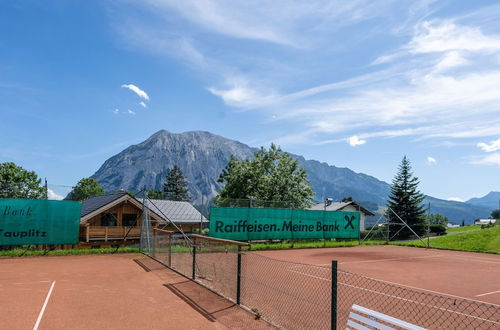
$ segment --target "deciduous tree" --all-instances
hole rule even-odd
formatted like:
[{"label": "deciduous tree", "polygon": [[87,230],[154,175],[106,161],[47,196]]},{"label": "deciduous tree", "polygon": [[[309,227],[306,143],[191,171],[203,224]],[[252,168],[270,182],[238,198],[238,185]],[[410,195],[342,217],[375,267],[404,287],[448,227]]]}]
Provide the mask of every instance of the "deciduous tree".
[{"label": "deciduous tree", "polygon": [[104,194],[104,190],[96,179],[92,178],[82,178],[68,195],[66,198],[67,200],[82,201],[90,197],[96,196]]},{"label": "deciduous tree", "polygon": [[219,177],[218,181],[225,184],[224,188],[219,192],[218,201],[229,199],[248,199],[266,201],[285,202],[283,205],[296,208],[305,208],[312,205],[313,191],[309,183],[306,171],[298,166],[298,162],[294,160],[286,153],[279,148],[272,144],[268,151],[262,147],[254,155],[251,159],[240,160],[233,156]]},{"label": "deciduous tree", "polygon": [[34,171],[29,171],[11,162],[0,163],[0,198],[31,199],[40,199],[45,198],[45,187],[40,186],[41,180]]}]

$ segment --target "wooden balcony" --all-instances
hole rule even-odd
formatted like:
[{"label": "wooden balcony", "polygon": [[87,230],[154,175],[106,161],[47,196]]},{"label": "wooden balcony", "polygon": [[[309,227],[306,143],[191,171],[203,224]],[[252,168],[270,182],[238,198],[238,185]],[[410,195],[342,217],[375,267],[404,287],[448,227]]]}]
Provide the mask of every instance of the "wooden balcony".
[{"label": "wooden balcony", "polygon": [[140,227],[108,227],[92,226],[88,226],[81,228],[80,233],[80,241],[90,242],[91,241],[106,241],[127,240],[140,239]]}]

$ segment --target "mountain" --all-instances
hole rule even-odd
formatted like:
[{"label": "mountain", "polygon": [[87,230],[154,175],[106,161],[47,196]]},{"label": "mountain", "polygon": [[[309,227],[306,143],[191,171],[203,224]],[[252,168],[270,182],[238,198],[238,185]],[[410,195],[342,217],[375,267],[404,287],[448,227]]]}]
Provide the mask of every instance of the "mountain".
[{"label": "mountain", "polygon": [[500,209],[500,192],[491,191],[491,192],[484,196],[479,198],[472,198],[466,201],[467,204],[481,206],[489,208],[491,210]]},{"label": "mountain", "polygon": [[[143,142],[129,147],[106,161],[92,177],[98,180],[104,189],[109,192],[121,189],[136,192],[144,187],[161,190],[167,171],[175,165],[180,167],[188,182],[190,193],[194,202],[200,205],[202,198],[206,201],[215,197],[222,186],[217,179],[232,155],[242,159],[252,156],[256,149],[239,142],[207,132],[195,131],[176,134],[162,129]],[[371,176],[361,173],[357,173],[347,168],[341,168],[314,160],[307,160],[302,156],[290,154],[307,172],[317,200],[321,200],[325,197],[331,197],[337,200],[350,196],[371,210],[376,210],[378,205],[384,206],[390,190],[390,185]],[[432,212],[438,212],[458,221],[464,220],[469,223],[489,212],[486,208],[465,203],[445,201],[430,197]]]},{"label": "mountain", "polygon": [[429,202],[430,204],[430,213],[439,213],[447,216],[450,221],[456,224],[461,224],[462,220],[467,224],[472,224],[476,218],[488,218],[491,213],[490,209],[486,207],[478,205],[472,205],[465,203],[461,202],[444,200],[435,198],[430,196],[426,196],[424,203],[427,208]]},{"label": "mountain", "polygon": [[222,170],[227,164],[232,154],[242,159],[252,156],[255,150],[242,143],[224,138],[207,132],[197,131],[175,134],[162,129],[143,142],[129,147],[104,162],[104,163],[92,177],[98,180],[103,188],[108,192],[123,189],[134,192],[140,191],[144,186],[148,189],[154,188],[161,191],[168,170],[175,165],[180,167],[189,184],[189,191],[194,201],[200,204],[202,196],[206,198],[213,198],[221,187],[217,180]]}]

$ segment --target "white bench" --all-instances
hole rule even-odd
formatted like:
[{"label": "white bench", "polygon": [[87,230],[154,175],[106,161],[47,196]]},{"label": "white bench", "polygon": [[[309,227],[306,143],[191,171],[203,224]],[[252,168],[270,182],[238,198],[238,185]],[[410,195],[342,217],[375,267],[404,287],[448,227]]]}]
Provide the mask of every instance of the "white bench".
[{"label": "white bench", "polygon": [[[426,330],[426,329],[412,324],[378,312],[369,309],[358,305],[354,304],[350,313],[346,329],[370,330],[374,329],[387,330],[392,330],[396,329],[386,325],[388,324],[393,325],[399,328],[411,330]],[[380,321],[384,321],[386,324],[381,323]]]}]

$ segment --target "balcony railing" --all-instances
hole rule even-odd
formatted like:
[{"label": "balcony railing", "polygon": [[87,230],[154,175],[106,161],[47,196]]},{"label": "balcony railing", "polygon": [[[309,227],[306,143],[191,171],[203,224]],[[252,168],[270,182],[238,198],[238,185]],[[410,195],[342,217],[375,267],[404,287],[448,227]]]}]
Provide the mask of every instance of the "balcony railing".
[{"label": "balcony railing", "polygon": [[88,242],[93,241],[112,241],[117,240],[136,239],[140,238],[140,227],[108,227],[92,226],[88,226],[83,228],[80,232],[80,241],[84,241]]}]

